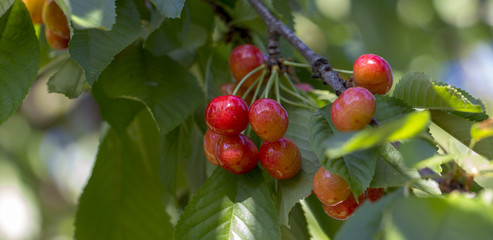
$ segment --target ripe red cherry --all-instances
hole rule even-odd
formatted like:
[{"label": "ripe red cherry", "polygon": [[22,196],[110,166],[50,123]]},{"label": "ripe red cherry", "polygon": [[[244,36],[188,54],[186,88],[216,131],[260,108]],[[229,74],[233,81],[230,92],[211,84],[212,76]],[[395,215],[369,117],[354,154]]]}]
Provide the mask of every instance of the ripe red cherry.
[{"label": "ripe red cherry", "polygon": [[261,146],[259,151],[260,161],[262,165],[272,177],[279,179],[286,179],[290,178],[294,176],[300,171],[302,162],[301,155],[299,149],[295,143],[290,140],[286,138],[282,138],[278,140],[273,142],[264,141]]},{"label": "ripe red cherry", "polygon": [[327,171],[324,167],[320,167],[316,173],[313,180],[313,188],[314,192],[319,200],[325,205],[335,205],[347,199],[350,194],[352,194],[349,186],[347,182],[343,178],[336,174]]},{"label": "ripe red cherry", "polygon": [[283,137],[287,129],[289,121],[288,116],[286,111],[279,103],[274,100],[266,98],[262,98],[255,101],[251,106],[249,110],[249,120],[252,127],[259,137],[267,141],[274,141],[278,140]]},{"label": "ripe red cherry", "polygon": [[215,133],[209,129],[205,132],[204,139],[204,152],[208,161],[215,165],[219,165],[215,154],[216,147],[222,135]]},{"label": "ripe red cherry", "polygon": [[331,206],[323,205],[324,210],[326,214],[335,219],[341,220],[345,220],[349,218],[354,212],[364,201],[369,200],[372,202],[374,202],[381,198],[383,194],[383,189],[379,188],[368,188],[365,192],[358,197],[359,203],[356,203],[354,196],[350,194],[347,199],[340,203],[336,205]]},{"label": "ripe red cherry", "polygon": [[[229,67],[232,74],[235,80],[239,82],[250,72],[260,66],[266,61],[266,57],[260,49],[253,45],[249,44],[244,44],[236,47],[231,53],[229,59]],[[247,88],[261,75],[261,71],[258,71],[247,79],[242,86]]]},{"label": "ripe red cherry", "polygon": [[359,205],[360,204],[356,203],[355,199],[352,193],[348,196],[348,198],[347,199],[336,205],[331,206],[323,204],[323,208],[327,215],[335,219],[340,220],[345,220],[349,218],[354,212],[358,207]]},{"label": "ripe red cherry", "polygon": [[333,102],[331,109],[331,118],[334,125],[339,131],[349,131],[360,130],[366,127],[371,121],[376,109],[376,104],[375,97],[369,91],[364,88],[358,87],[354,87],[346,90]]},{"label": "ripe red cherry", "polygon": [[244,174],[249,172],[254,169],[257,165],[258,161],[258,149],[250,138],[242,134],[237,134],[239,135],[224,136],[220,139],[217,145],[216,150],[216,156],[220,166],[234,174]]},{"label": "ripe red cherry", "polygon": [[45,0],[22,0],[25,4],[29,12],[33,23],[39,24],[43,24],[42,13]]},{"label": "ripe red cherry", "polygon": [[206,124],[210,129],[216,133],[223,135],[233,135],[238,134],[244,130],[248,124],[248,106],[244,100],[239,97],[232,95],[225,96],[220,96],[215,98],[210,102],[206,108],[205,115]]},{"label": "ripe red cherry", "polygon": [[45,28],[45,35],[48,45],[53,48],[59,50],[64,50],[68,48],[68,46],[70,39],[68,38],[64,38],[57,35],[52,32],[47,28]]},{"label": "ripe red cherry", "polygon": [[353,76],[354,84],[359,87],[363,87],[367,89],[374,94],[386,94],[391,88],[393,83],[393,79],[392,70],[388,62],[380,56],[372,54],[366,54],[359,57],[355,62],[353,66]]},{"label": "ripe red cherry", "polygon": [[59,36],[66,39],[70,37],[70,32],[67,19],[62,10],[54,0],[47,0],[43,8],[43,12],[42,17],[44,22],[46,26],[50,31]]},{"label": "ripe red cherry", "polygon": [[[227,82],[229,83],[222,84],[220,87],[220,91],[222,94],[223,95],[232,95],[237,85],[238,84],[231,82]],[[246,96],[244,100],[245,100],[247,104],[251,103],[252,99],[253,99],[254,91],[250,91],[250,93]],[[236,96],[242,97],[246,91],[246,89],[242,87],[241,86],[236,94]]]}]

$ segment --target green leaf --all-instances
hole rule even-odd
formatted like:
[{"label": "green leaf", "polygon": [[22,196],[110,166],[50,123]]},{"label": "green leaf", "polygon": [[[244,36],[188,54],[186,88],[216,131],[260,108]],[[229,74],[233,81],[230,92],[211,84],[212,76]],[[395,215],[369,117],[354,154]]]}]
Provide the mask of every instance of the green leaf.
[{"label": "green leaf", "polygon": [[84,87],[86,80],[83,70],[80,65],[71,58],[67,58],[65,62],[63,63],[55,74],[50,77],[48,84],[48,91],[51,93],[60,93],[72,99],[76,98],[84,91]]},{"label": "green leaf", "polygon": [[[22,103],[30,88],[36,76],[40,62],[40,56],[39,43],[34,30],[29,13],[22,1],[16,1],[0,18],[0,31],[1,35],[0,40],[0,107],[0,123],[4,122],[7,118],[13,114]],[[0,6],[5,7],[10,3],[6,2],[7,5],[3,4]]]},{"label": "green leaf", "polygon": [[217,168],[212,175],[195,195],[187,206],[176,226],[175,233],[175,239],[280,239],[280,227],[274,205],[268,188],[263,179],[261,172],[258,168],[247,174],[241,175],[235,175],[221,168]]},{"label": "green leaf", "polygon": [[471,126],[471,130],[470,131],[471,136],[475,141],[479,141],[485,138],[492,137],[493,135],[493,118],[491,118],[481,122],[475,123]]},{"label": "green leaf", "polygon": [[[470,130],[473,124],[474,123],[470,121],[461,117],[455,116],[451,114],[445,112],[439,111],[431,111],[431,118],[434,123],[459,141],[468,146],[471,140]],[[493,138],[487,138],[475,144],[473,150],[478,153],[490,159],[493,159],[493,148],[490,146],[493,146]]]},{"label": "green leaf", "polygon": [[75,26],[80,29],[95,28],[99,28],[105,30],[110,30],[115,22],[116,13],[115,12],[115,0],[86,0],[82,1],[78,0],[68,0],[71,12],[70,16],[73,23],[77,25]]},{"label": "green leaf", "polygon": [[399,118],[385,123],[378,127],[374,128],[367,128],[361,131],[348,133],[342,133],[335,135],[326,141],[324,144],[327,148],[325,152],[326,157],[330,159],[335,159],[355,151],[368,149],[385,142],[391,142],[414,137],[425,129],[428,125],[430,121],[430,115],[428,111],[423,111],[421,112],[416,112],[410,113]]},{"label": "green leaf", "polygon": [[98,154],[92,174],[80,198],[75,223],[75,239],[173,239],[173,230],[163,204],[164,192],[160,186],[158,176],[158,132],[148,111],[144,111],[132,122],[127,131],[118,132],[111,127],[107,132],[99,147]]},{"label": "green leaf", "polygon": [[[488,118],[488,116],[485,112],[485,107],[481,100],[473,97],[469,93],[464,90],[460,88],[455,87],[456,90],[465,97],[472,103],[480,106],[482,110],[483,111],[479,113],[475,113],[456,111],[452,111],[451,113],[457,116],[463,117],[475,122],[484,120]],[[434,84],[441,86],[447,86],[447,84],[439,82],[435,82]]]},{"label": "green leaf", "polygon": [[139,15],[132,0],[121,0],[117,2],[117,13],[116,22],[110,31],[98,29],[75,30],[69,45],[69,51],[72,58],[80,64],[85,71],[87,81],[90,85],[94,84],[103,70],[107,67],[116,55],[139,37],[141,33],[141,25]]},{"label": "green leaf", "polygon": [[191,147],[191,140],[193,127],[193,123],[189,118],[179,126],[174,129],[168,133],[161,136],[160,141],[160,152],[159,156],[160,162],[160,168],[159,175],[161,182],[166,190],[171,194],[175,194],[175,175],[177,171],[177,167],[178,163],[188,156],[192,150]]},{"label": "green leaf", "polygon": [[294,142],[300,150],[302,158],[302,168],[298,174],[294,177],[289,179],[279,181],[278,195],[278,199],[280,207],[279,213],[280,217],[280,221],[282,225],[288,225],[288,215],[295,204],[311,193],[313,177],[320,166],[320,164],[317,158],[311,149],[308,137],[308,127],[306,123],[309,121],[311,115],[311,111],[303,108],[297,108],[287,107],[286,109],[288,113],[289,121],[288,129],[285,136]]},{"label": "green leaf", "polygon": [[330,118],[330,114],[326,110],[331,108],[329,107],[324,110],[317,110],[312,116],[308,125],[310,126],[309,134],[310,144],[323,166],[329,171],[337,174],[344,178],[348,183],[355,196],[358,196],[368,188],[373,177],[376,165],[376,154],[370,151],[361,151],[343,155],[337,158],[328,158],[326,152],[332,147],[327,139],[333,135],[334,131]]},{"label": "green leaf", "polygon": [[413,108],[408,105],[402,101],[396,98],[385,95],[374,95],[377,103],[374,118],[380,122],[384,122],[398,118],[406,114],[414,111]]},{"label": "green leaf", "polygon": [[392,224],[398,233],[406,239],[420,239],[425,240],[430,239],[458,239],[490,239],[493,234],[493,208],[491,204],[487,204],[480,199],[470,199],[463,195],[455,192],[444,198],[418,198],[414,197],[397,201],[393,205],[391,214]]},{"label": "green leaf", "polygon": [[310,238],[308,231],[306,218],[303,210],[300,203],[297,203],[292,209],[289,215],[289,228],[284,225],[281,225],[281,232],[283,240],[309,240]]},{"label": "green leaf", "polygon": [[156,7],[165,17],[170,18],[176,18],[180,17],[181,12],[184,6],[185,0],[150,0],[155,4]]},{"label": "green leaf", "polygon": [[397,84],[393,92],[393,96],[416,108],[423,108],[435,110],[468,112],[473,113],[479,113],[483,111],[481,106],[477,104],[473,104],[469,99],[453,86],[441,84],[434,84],[426,74],[422,73],[413,72],[405,75]]},{"label": "green leaf", "polygon": [[141,48],[139,44],[134,44],[120,53],[101,75],[99,87],[103,88],[107,97],[112,98],[129,99],[143,103],[151,112],[159,128],[161,134],[166,134],[179,125],[188,117],[192,115],[197,108],[204,102],[204,96],[195,78],[184,68],[166,56],[160,57],[156,57]]},{"label": "green leaf", "polygon": [[377,156],[376,166],[375,171],[370,187],[374,188],[378,188],[395,187],[404,185],[410,178],[399,171],[401,169],[396,169],[381,157]]},{"label": "green leaf", "polygon": [[16,0],[4,0],[0,1],[0,17],[3,16],[4,13],[7,12],[15,1]]},{"label": "green leaf", "polygon": [[190,189],[193,194],[203,185],[207,178],[206,171],[206,165],[213,166],[209,162],[205,156],[203,142],[204,144],[204,134],[201,130],[199,126],[194,122],[192,129],[191,144],[190,155],[185,159],[184,164],[185,171],[189,184]]},{"label": "green leaf", "polygon": [[437,153],[437,147],[422,139],[410,139],[405,141],[400,144],[399,149],[402,155],[406,165],[410,168],[422,161],[432,157]]},{"label": "green leaf", "polygon": [[311,195],[304,199],[303,199],[301,203],[306,217],[308,225],[308,229],[312,239],[322,240],[326,240],[333,239],[335,235],[339,230],[343,222],[332,218],[327,215],[324,210],[322,204],[318,199],[315,194],[311,194]]}]

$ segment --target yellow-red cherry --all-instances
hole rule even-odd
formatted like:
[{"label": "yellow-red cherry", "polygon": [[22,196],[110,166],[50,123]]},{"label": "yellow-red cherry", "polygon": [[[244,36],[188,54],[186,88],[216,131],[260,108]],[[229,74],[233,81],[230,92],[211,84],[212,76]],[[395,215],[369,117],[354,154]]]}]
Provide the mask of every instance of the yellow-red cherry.
[{"label": "yellow-red cherry", "polygon": [[[238,83],[249,73],[253,70],[260,66],[266,61],[266,57],[262,51],[254,45],[248,44],[244,44],[236,47],[231,53],[229,57],[229,67],[232,74],[234,78]],[[247,89],[257,78],[261,76],[261,71],[258,71],[247,79],[242,86]]]},{"label": "yellow-red cherry", "polygon": [[275,141],[281,139],[284,135],[288,127],[289,122],[287,113],[285,109],[276,101],[271,99],[266,98],[262,98],[257,100],[250,106],[249,113],[249,120],[252,128],[258,136],[267,141]]},{"label": "yellow-red cherry", "polygon": [[347,182],[343,178],[336,174],[330,172],[323,167],[320,167],[316,173],[313,180],[313,190],[318,199],[325,205],[335,205],[347,199],[350,194],[352,194],[349,186]]},{"label": "yellow-red cherry", "polygon": [[46,27],[53,33],[65,39],[70,38],[70,31],[67,19],[62,10],[54,0],[47,0],[43,8],[42,17]]},{"label": "yellow-red cherry", "polygon": [[42,14],[44,5],[46,0],[22,0],[25,4],[29,12],[33,23],[38,24],[43,24]]},{"label": "yellow-red cherry", "polygon": [[47,28],[45,28],[45,35],[48,45],[53,48],[59,50],[64,50],[68,48],[69,43],[70,39],[68,38],[64,38],[57,35],[52,32]]},{"label": "yellow-red cherry", "polygon": [[264,141],[260,148],[259,155],[260,161],[262,165],[272,177],[279,179],[287,179],[293,177],[300,171],[302,164],[302,160],[300,151],[296,144],[287,138],[284,137],[274,142]]},{"label": "yellow-red cherry", "polygon": [[247,127],[248,123],[248,106],[246,102],[241,98],[237,96],[231,95],[217,97],[210,101],[206,108],[205,115],[205,120],[208,127],[213,131],[218,134],[225,135],[235,135],[240,133]]},{"label": "yellow-red cherry", "polygon": [[365,88],[358,87],[354,87],[345,90],[333,103],[331,109],[331,118],[333,123],[337,130],[342,131],[351,131],[360,130],[366,127],[371,121],[374,115],[376,108],[376,101],[374,95]]},{"label": "yellow-red cherry", "polygon": [[249,172],[257,166],[258,162],[258,149],[251,139],[246,136],[242,134],[237,135],[223,136],[219,141],[216,148],[216,156],[220,166],[234,174],[244,174]]},{"label": "yellow-red cherry", "polygon": [[350,194],[347,199],[340,203],[336,205],[331,206],[323,205],[323,208],[327,215],[335,219],[341,220],[345,220],[352,216],[354,212],[364,201],[369,200],[371,202],[375,202],[383,196],[383,188],[368,188],[365,192],[358,197],[359,204],[356,202],[353,194]]},{"label": "yellow-red cherry", "polygon": [[217,145],[222,136],[222,135],[216,133],[208,129],[205,134],[204,137],[204,151],[205,155],[209,162],[215,165],[218,165],[218,162],[215,153]]},{"label": "yellow-red cherry", "polygon": [[366,54],[359,57],[355,62],[353,66],[353,78],[355,86],[362,87],[368,89],[371,93],[376,94],[382,95],[387,93],[391,88],[393,84],[393,79],[392,70],[388,62],[383,58],[377,55],[371,54]]}]

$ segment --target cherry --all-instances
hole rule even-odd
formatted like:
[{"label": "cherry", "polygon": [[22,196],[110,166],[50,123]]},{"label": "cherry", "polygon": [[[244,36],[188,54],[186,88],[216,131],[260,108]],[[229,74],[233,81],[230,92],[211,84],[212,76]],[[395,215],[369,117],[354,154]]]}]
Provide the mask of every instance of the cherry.
[{"label": "cherry", "polygon": [[[232,74],[235,80],[239,82],[250,72],[260,66],[266,61],[266,57],[260,49],[253,45],[249,44],[244,44],[236,47],[231,53],[229,59],[229,67]],[[247,79],[242,86],[247,88],[260,76],[262,71],[258,71]]]},{"label": "cherry", "polygon": [[393,82],[392,70],[388,62],[380,56],[372,54],[366,54],[359,57],[355,62],[353,66],[353,78],[355,86],[363,87],[367,89],[374,94],[385,94],[389,91],[392,86]]},{"label": "cherry", "polygon": [[347,199],[351,192],[350,188],[347,182],[343,178],[336,174],[327,171],[324,167],[320,167],[316,173],[313,180],[313,189],[315,194],[320,201],[325,205],[335,205]]},{"label": "cherry", "polygon": [[42,18],[47,28],[53,33],[63,38],[70,38],[70,32],[68,24],[67,19],[62,10],[57,4],[54,0],[47,0],[43,8]]},{"label": "cherry", "polygon": [[216,156],[220,166],[234,174],[244,174],[249,172],[254,169],[257,165],[258,161],[258,149],[250,138],[242,134],[237,134],[239,135],[224,136],[220,139],[217,145],[216,150]]},{"label": "cherry", "polygon": [[335,219],[341,220],[345,220],[349,218],[359,206],[354,197],[353,194],[350,194],[347,199],[336,205],[331,206],[323,204],[322,205],[324,210],[327,215]]},{"label": "cherry", "polygon": [[333,102],[331,109],[331,118],[334,125],[339,131],[349,131],[360,130],[366,127],[371,121],[376,109],[376,104],[375,97],[367,89],[359,87],[354,87],[346,90]]},{"label": "cherry", "polygon": [[222,136],[222,135],[215,133],[209,129],[205,132],[204,139],[204,152],[208,161],[215,165],[219,165],[215,154],[216,147],[218,142]]},{"label": "cherry", "polygon": [[45,0],[23,0],[29,12],[33,23],[38,24],[43,24],[42,14],[44,3],[45,5]]},{"label": "cherry", "polygon": [[294,176],[300,171],[302,162],[301,158],[301,154],[296,144],[287,138],[282,138],[273,142],[264,141],[261,146],[259,153],[260,157],[260,161],[262,165],[272,177],[279,179],[286,179],[290,178]]},{"label": "cherry", "polygon": [[239,97],[232,95],[225,96],[220,96],[215,98],[207,105],[205,113],[205,117],[206,123],[209,128],[216,133],[223,135],[233,135],[238,134],[246,128],[248,124],[248,106],[244,100]]},{"label": "cherry", "polygon": [[279,103],[274,100],[266,98],[262,98],[255,101],[251,106],[248,114],[250,123],[253,129],[257,134],[258,136],[267,141],[274,141],[278,140],[283,137],[287,129],[289,121],[288,116],[286,111]]},{"label": "cherry", "polygon": [[59,50],[64,50],[68,48],[68,46],[70,39],[68,38],[64,38],[57,35],[52,32],[47,28],[45,28],[45,36],[48,43],[52,48]]},{"label": "cherry", "polygon": [[324,210],[326,214],[335,219],[341,220],[345,220],[351,216],[354,212],[362,203],[368,199],[372,202],[375,202],[383,196],[383,188],[368,188],[365,192],[358,197],[359,203],[356,203],[354,196],[350,194],[347,199],[340,203],[336,205],[331,206],[323,205]]}]

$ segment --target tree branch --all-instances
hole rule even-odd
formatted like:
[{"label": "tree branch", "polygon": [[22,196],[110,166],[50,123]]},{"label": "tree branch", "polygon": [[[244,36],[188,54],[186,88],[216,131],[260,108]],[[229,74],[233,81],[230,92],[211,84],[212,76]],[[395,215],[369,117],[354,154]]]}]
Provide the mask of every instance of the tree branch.
[{"label": "tree branch", "polygon": [[333,71],[331,66],[327,60],[316,53],[311,49],[292,32],[284,23],[273,16],[263,3],[259,0],[247,0],[257,12],[269,28],[269,37],[271,30],[282,36],[307,60],[312,67],[312,71],[315,77],[321,78],[324,84],[327,84],[332,87],[336,95],[340,95],[346,88],[347,90],[346,82],[338,76],[337,72]]}]

